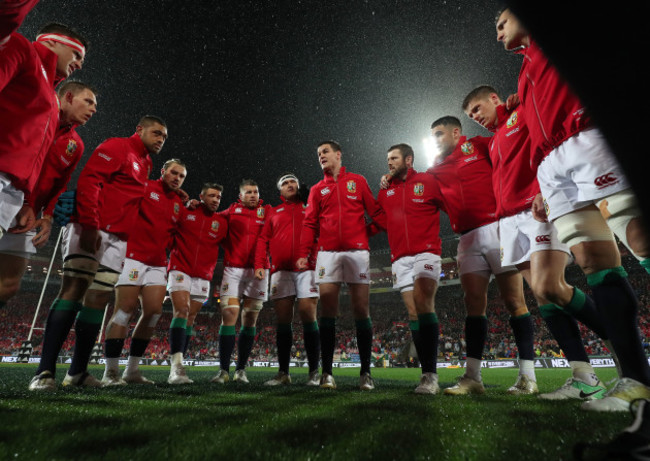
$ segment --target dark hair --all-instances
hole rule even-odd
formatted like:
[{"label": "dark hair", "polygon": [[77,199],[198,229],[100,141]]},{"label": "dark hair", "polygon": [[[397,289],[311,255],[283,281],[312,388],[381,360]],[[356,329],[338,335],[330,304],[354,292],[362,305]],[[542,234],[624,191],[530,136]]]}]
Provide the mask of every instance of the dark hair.
[{"label": "dark hair", "polygon": [[399,143],[401,144],[397,144],[390,147],[387,152],[393,151],[394,150],[398,150],[403,159],[405,159],[408,157],[412,157],[414,161],[414,152],[411,146],[405,143]]},{"label": "dark hair", "polygon": [[66,25],[58,23],[48,23],[42,27],[37,33],[37,35],[45,34],[49,34],[53,33],[63,35],[74,39],[82,43],[83,46],[88,50],[90,44],[87,39],[78,32],[70,27]]},{"label": "dark hair", "polygon": [[480,85],[471,91],[464,99],[462,105],[462,109],[465,111],[471,102],[479,97],[481,99],[489,97],[490,94],[498,94],[497,90],[493,87],[488,85]]},{"label": "dark hair", "polygon": [[97,95],[96,89],[90,85],[79,81],[72,80],[64,82],[58,89],[57,93],[60,99],[64,97],[66,93],[70,92],[71,93],[76,96],[79,93],[85,90],[88,90]]},{"label": "dark hair", "polygon": [[441,125],[446,126],[450,125],[454,127],[457,127],[462,130],[462,126],[460,121],[457,117],[451,116],[447,115],[449,116],[444,116],[434,121],[431,125],[432,129],[437,126]]},{"label": "dark hair", "polygon": [[341,151],[342,153],[342,149],[339,143],[335,141],[331,140],[327,140],[327,141],[320,142],[317,146],[317,148],[320,148],[322,145],[327,144],[335,151]]},{"label": "dark hair", "polygon": [[201,190],[201,194],[205,194],[205,192],[209,189],[215,189],[219,191],[223,191],[224,187],[221,185],[217,183],[204,183]]},{"label": "dark hair", "polygon": [[258,186],[257,182],[252,179],[242,179],[242,180],[239,186],[240,192],[242,188],[246,186]]},{"label": "dark hair", "polygon": [[161,118],[157,116],[151,115],[144,115],[139,121],[137,126],[146,127],[153,125],[155,123],[162,125],[163,127],[167,127],[167,125],[165,121]]}]

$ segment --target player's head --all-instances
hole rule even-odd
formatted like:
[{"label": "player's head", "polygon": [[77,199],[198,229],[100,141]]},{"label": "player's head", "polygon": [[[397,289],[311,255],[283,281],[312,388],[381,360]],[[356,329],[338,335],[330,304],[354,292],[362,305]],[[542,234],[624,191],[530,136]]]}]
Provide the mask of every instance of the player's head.
[{"label": "player's head", "polygon": [[169,189],[175,191],[181,188],[187,174],[186,166],[180,159],[170,159],[165,162],[161,170],[161,178],[165,186]]},{"label": "player's head", "polygon": [[95,89],[89,85],[78,81],[69,81],[62,84],[57,91],[61,109],[61,125],[72,125],[79,126],[83,125],[96,113],[97,107],[97,101]]},{"label": "player's head", "polygon": [[36,41],[41,43],[57,55],[56,73],[59,78],[67,78],[76,70],[81,69],[83,64],[88,46],[88,42],[83,36],[73,29],[65,25],[57,23],[49,23],[41,28],[37,34]]},{"label": "player's head", "polygon": [[438,149],[440,158],[444,158],[452,153],[462,136],[462,126],[460,120],[453,116],[445,116],[438,119],[431,124],[431,134]]},{"label": "player's head", "polygon": [[414,152],[411,146],[405,143],[401,143],[392,146],[388,149],[387,158],[389,173],[392,177],[401,177],[407,173],[408,169],[413,167],[414,157]]},{"label": "player's head", "polygon": [[290,172],[286,172],[281,175],[278,179],[276,183],[282,197],[286,199],[291,201],[295,200],[299,200],[299,187],[300,187],[298,178],[294,174]]},{"label": "player's head", "polygon": [[465,98],[462,106],[463,110],[468,117],[476,122],[480,125],[487,128],[497,125],[497,107],[502,103],[497,92],[493,87],[486,85],[481,85],[470,92]]},{"label": "player's head", "polygon": [[321,142],[317,147],[317,150],[319,162],[324,172],[334,172],[339,169],[342,163],[342,151],[341,147],[337,142],[330,140]]},{"label": "player's head", "polygon": [[512,13],[511,9],[506,8],[498,12],[496,19],[497,40],[503,42],[505,50],[514,50],[529,45],[529,34],[517,17]]},{"label": "player's head", "polygon": [[240,192],[239,194],[239,198],[243,205],[248,208],[252,209],[257,207],[259,203],[259,191],[257,183],[251,179],[244,179],[240,184],[239,188]]},{"label": "player's head", "polygon": [[136,128],[136,132],[140,137],[148,152],[152,154],[158,154],[161,150],[168,136],[167,126],[165,121],[159,117],[151,115],[146,115],[140,119]]},{"label": "player's head", "polygon": [[205,183],[202,188],[200,195],[201,202],[212,212],[216,212],[219,207],[222,195],[223,187],[222,185],[215,183]]}]

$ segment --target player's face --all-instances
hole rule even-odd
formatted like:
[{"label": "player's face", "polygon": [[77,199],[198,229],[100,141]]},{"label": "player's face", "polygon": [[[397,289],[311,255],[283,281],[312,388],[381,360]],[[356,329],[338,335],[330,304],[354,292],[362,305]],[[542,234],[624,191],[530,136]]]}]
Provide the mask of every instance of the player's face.
[{"label": "player's face", "polygon": [[336,150],[329,144],[324,144],[319,146],[317,151],[318,155],[319,162],[323,171],[330,171],[340,166],[341,162],[341,152]]},{"label": "player's face", "polygon": [[162,179],[164,184],[171,190],[175,191],[181,188],[186,176],[186,168],[176,163],[172,163],[167,169],[163,171]]},{"label": "player's face", "polygon": [[389,173],[392,177],[401,177],[405,173],[406,173],[408,168],[406,164],[405,159],[401,154],[401,153],[398,149],[394,149],[387,153],[387,158]]},{"label": "player's face", "polygon": [[492,127],[496,125],[497,121],[497,113],[496,108],[498,105],[493,98],[477,98],[470,101],[465,112],[468,117],[484,127]]},{"label": "player's face", "polygon": [[247,207],[252,209],[257,207],[259,203],[259,195],[258,186],[246,185],[241,188],[239,197],[243,204]]},{"label": "player's face", "polygon": [[66,93],[62,106],[62,119],[72,124],[82,126],[96,113],[97,107],[97,102],[95,94],[90,89],[85,89],[75,95],[70,92]]},{"label": "player's face", "polygon": [[287,179],[282,183],[280,191],[282,197],[288,200],[292,200],[297,198],[298,194],[298,183],[293,179]]},{"label": "player's face", "polygon": [[161,150],[167,138],[167,128],[160,124],[154,122],[146,127],[138,126],[136,130],[149,153],[154,154],[158,154]]},{"label": "player's face", "polygon": [[215,213],[219,207],[222,195],[222,192],[217,189],[209,188],[203,193],[199,195],[202,202],[206,205],[209,210]]},{"label": "player's face", "polygon": [[84,56],[77,50],[64,44],[58,42],[54,42],[50,49],[58,55],[56,69],[57,76],[64,79],[68,77],[76,70],[81,69],[84,61]]},{"label": "player's face", "polygon": [[458,142],[458,138],[455,134],[455,130],[452,126],[438,125],[431,129],[431,133],[440,155],[443,158],[451,154],[455,148]]},{"label": "player's face", "polygon": [[525,45],[524,39],[528,34],[519,21],[508,8],[501,13],[496,25],[497,37],[498,42],[503,42],[505,50],[513,50],[522,46]]}]

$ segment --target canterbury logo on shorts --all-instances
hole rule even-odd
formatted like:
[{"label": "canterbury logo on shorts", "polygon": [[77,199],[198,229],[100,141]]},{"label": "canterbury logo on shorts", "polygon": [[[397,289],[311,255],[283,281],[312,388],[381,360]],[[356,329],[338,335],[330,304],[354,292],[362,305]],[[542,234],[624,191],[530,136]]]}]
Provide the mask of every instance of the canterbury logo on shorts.
[{"label": "canterbury logo on shorts", "polygon": [[618,179],[612,171],[606,174],[595,178],[594,183],[598,189],[602,189],[618,183]]}]

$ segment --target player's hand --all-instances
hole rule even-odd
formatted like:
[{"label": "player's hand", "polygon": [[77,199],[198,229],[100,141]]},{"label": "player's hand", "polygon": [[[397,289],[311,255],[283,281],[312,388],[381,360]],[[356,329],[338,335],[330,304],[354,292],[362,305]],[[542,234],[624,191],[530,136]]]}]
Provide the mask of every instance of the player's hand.
[{"label": "player's hand", "polygon": [[534,219],[541,222],[548,222],[548,218],[542,195],[541,194],[537,194],[532,203],[531,209]]},{"label": "player's hand", "polygon": [[69,222],[71,217],[75,210],[76,204],[76,190],[70,190],[61,194],[55,206],[53,214],[54,222],[62,227],[66,226]]},{"label": "player's hand", "polygon": [[299,258],[296,262],[296,268],[300,270],[307,270],[308,268],[308,259],[303,257],[304,258]]},{"label": "player's hand", "polygon": [[34,227],[39,229],[39,232],[32,238],[32,242],[36,248],[40,248],[44,246],[47,242],[50,236],[52,228],[52,217],[44,217],[37,220]]},{"label": "player's hand", "polygon": [[21,209],[16,216],[16,226],[12,227],[8,232],[17,234],[24,233],[34,228],[36,221],[35,214],[33,208],[29,205],[25,204]]},{"label": "player's hand", "polygon": [[199,200],[195,199],[188,199],[185,203],[186,208],[189,210],[194,210],[199,206],[200,202]]},{"label": "player's hand", "polygon": [[386,175],[383,175],[380,181],[380,188],[382,189],[386,189],[388,188],[390,184],[390,180],[391,176],[388,174],[384,174]]},{"label": "player's hand", "polygon": [[265,270],[263,269],[256,269],[255,272],[255,277],[259,280],[263,280],[265,276]]},{"label": "player's hand", "polygon": [[181,189],[177,189],[176,192],[179,197],[184,203],[191,199],[190,198],[189,194],[185,191]]},{"label": "player's hand", "polygon": [[79,245],[82,250],[89,253],[93,254],[97,252],[100,247],[101,243],[101,236],[97,229],[86,228],[82,228],[80,235],[79,241]]},{"label": "player's hand", "polygon": [[520,100],[518,95],[519,94],[515,93],[510,95],[509,95],[506,101],[506,107],[509,111],[510,110],[516,107],[520,104]]}]

